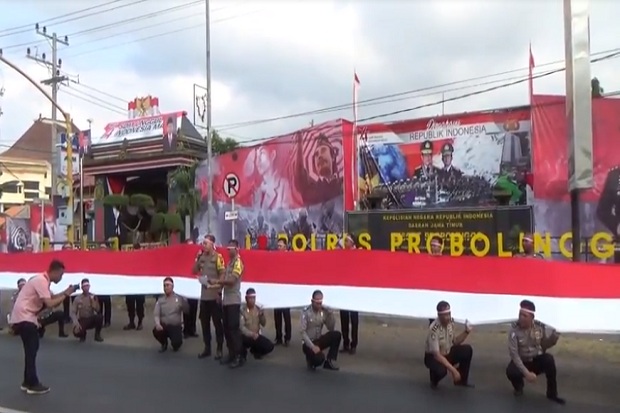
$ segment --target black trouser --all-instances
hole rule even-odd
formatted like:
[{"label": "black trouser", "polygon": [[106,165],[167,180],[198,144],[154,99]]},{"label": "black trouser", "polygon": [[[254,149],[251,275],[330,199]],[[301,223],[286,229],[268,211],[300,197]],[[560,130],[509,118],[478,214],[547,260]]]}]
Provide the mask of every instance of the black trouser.
[{"label": "black trouser", "polygon": [[45,331],[45,328],[50,325],[56,323],[58,324],[58,329],[59,335],[64,335],[65,318],[64,311],[58,310],[50,313],[43,317],[39,318],[39,322],[41,327],[39,331],[40,336],[42,337]]},{"label": "black trouser", "polygon": [[161,330],[153,329],[153,335],[156,340],[163,346],[167,346],[169,339],[173,350],[177,351],[181,347],[183,343],[183,334],[181,325],[166,325],[162,324],[163,329]]},{"label": "black trouser", "polygon": [[[557,386],[557,375],[555,361],[553,355],[549,354],[543,354],[533,358],[531,361],[522,361],[527,369],[536,375],[545,374],[547,382],[547,396],[553,397],[557,397],[558,393]],[[522,390],[524,386],[524,375],[517,367],[513,361],[511,361],[506,368],[506,374],[509,380],[512,384],[515,390]]]},{"label": "black trouser", "polygon": [[[276,333],[276,342],[282,342],[284,337],[285,343],[291,340],[292,331],[291,318],[290,308],[279,308],[274,310],[274,321]],[[284,334],[283,336],[282,326],[284,320]]]},{"label": "black trouser", "polygon": [[83,339],[86,338],[87,330],[94,329],[96,337],[100,336],[103,325],[103,317],[100,313],[86,318],[82,318],[78,320],[80,327],[79,332],[74,328],[73,332],[75,337]]},{"label": "black trouser", "polygon": [[[471,346],[467,344],[461,344],[452,346],[449,353],[445,357],[451,365],[456,366],[461,377],[460,384],[467,384],[471,362],[473,354],[473,350]],[[448,372],[445,366],[435,359],[434,355],[430,353],[425,353],[424,360],[425,365],[429,370],[431,383],[436,385],[446,376]]]},{"label": "black trouser", "polygon": [[125,301],[126,303],[128,316],[130,325],[135,325],[135,319],[137,314],[137,319],[138,323],[142,323],[144,316],[145,295],[130,295],[126,297]]},{"label": "black trouser", "polygon": [[20,336],[23,344],[24,354],[24,374],[22,386],[30,387],[40,384],[37,374],[36,363],[36,359],[39,347],[39,342],[38,325],[28,322],[22,322],[13,325],[13,330],[15,334]]},{"label": "black trouser", "polygon": [[313,340],[313,344],[319,347],[322,350],[317,354],[314,353],[311,348],[304,343],[302,346],[302,350],[308,363],[316,368],[325,362],[325,356],[322,351],[328,349],[327,360],[337,360],[339,348],[342,337],[341,333],[338,331],[331,331],[324,334],[317,339]]},{"label": "black trouser", "polygon": [[198,307],[198,300],[194,299],[188,299],[189,308],[189,312],[183,314],[183,333],[186,335],[192,335],[196,334],[196,323]]},{"label": "black trouser", "polygon": [[70,309],[71,311],[71,305],[73,302],[75,298],[75,296],[70,296],[72,297],[68,297],[63,300],[63,313],[65,320],[65,322],[70,322],[71,320]]},{"label": "black trouser", "polygon": [[242,355],[242,334],[240,328],[240,304],[229,304],[223,306],[223,321],[224,333],[228,350],[228,355],[231,360]]},{"label": "black trouser", "polygon": [[215,331],[217,351],[222,351],[224,339],[224,331],[222,321],[222,308],[221,303],[216,300],[206,300],[204,301],[200,300],[200,313],[199,315],[204,345],[206,350],[211,350],[211,321],[212,321]]},{"label": "black trouser", "polygon": [[[350,348],[355,349],[358,343],[359,312],[353,311],[349,311],[341,310],[340,313],[341,327],[343,339],[343,346],[346,350]],[[349,337],[349,322],[351,327],[351,334]]]},{"label": "black trouser", "polygon": [[242,340],[242,357],[245,358],[247,354],[247,349],[249,349],[251,354],[257,357],[261,357],[266,355],[272,352],[274,348],[274,345],[269,339],[262,335],[259,335],[256,339],[243,335]]},{"label": "black trouser", "polygon": [[101,307],[101,309],[103,316],[103,320],[105,325],[111,325],[112,305],[111,300],[111,296],[107,295],[102,295],[104,296],[98,296]]}]

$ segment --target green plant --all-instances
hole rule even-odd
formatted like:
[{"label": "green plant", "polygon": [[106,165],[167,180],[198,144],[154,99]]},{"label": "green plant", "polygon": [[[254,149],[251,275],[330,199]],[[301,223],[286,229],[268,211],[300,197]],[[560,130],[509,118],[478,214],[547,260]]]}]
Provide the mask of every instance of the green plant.
[{"label": "green plant", "polygon": [[178,233],[184,231],[184,226],[183,221],[179,213],[168,213],[164,215],[164,228],[166,232],[171,233]]},{"label": "green plant", "polygon": [[140,208],[151,208],[155,206],[155,202],[154,202],[152,197],[148,195],[144,194],[134,194],[129,197],[129,205]]},{"label": "green plant", "polygon": [[192,220],[200,207],[201,197],[200,192],[195,188],[196,171],[199,165],[197,162],[191,166],[185,166],[179,167],[171,173],[168,180],[170,189],[175,191],[178,195],[176,206],[176,211],[182,216],[189,216]]},{"label": "green plant", "polygon": [[103,205],[117,208],[121,208],[126,206],[129,205],[129,197],[125,195],[115,194],[111,194],[104,197],[103,201]]}]

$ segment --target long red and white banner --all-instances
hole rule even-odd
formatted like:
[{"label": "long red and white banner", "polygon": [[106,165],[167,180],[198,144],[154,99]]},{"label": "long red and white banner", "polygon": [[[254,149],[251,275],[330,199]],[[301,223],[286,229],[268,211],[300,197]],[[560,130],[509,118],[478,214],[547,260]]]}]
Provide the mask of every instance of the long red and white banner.
[{"label": "long red and white banner", "polygon": [[[421,318],[434,317],[437,302],[444,299],[451,303],[455,319],[480,324],[504,323],[516,318],[520,301],[526,298],[534,301],[537,307],[537,317],[561,331],[572,332],[611,333],[620,331],[620,319],[600,315],[615,314],[620,306],[620,278],[617,265],[609,265],[551,262],[533,259],[478,258],[472,257],[439,257],[383,251],[349,250],[295,252],[241,251],[245,269],[242,288],[256,287],[260,302],[268,308],[307,306],[313,289],[322,289],[326,304],[334,308],[382,314]],[[82,278],[89,278],[95,295],[161,294],[163,277],[174,277],[176,292],[191,298],[199,298],[200,287],[191,270],[198,247],[194,245],[180,245],[159,249],[124,252],[94,251],[62,251],[34,254],[0,254],[0,289],[14,289],[18,279],[45,271],[52,259],[59,259],[65,263],[67,272],[60,285],[52,287],[59,291],[68,284],[79,283]]]}]

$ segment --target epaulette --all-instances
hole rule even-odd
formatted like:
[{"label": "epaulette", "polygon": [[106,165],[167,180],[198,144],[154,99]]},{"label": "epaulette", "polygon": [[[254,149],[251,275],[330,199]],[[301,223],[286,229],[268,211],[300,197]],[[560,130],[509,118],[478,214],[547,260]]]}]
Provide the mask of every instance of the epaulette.
[{"label": "epaulette", "polygon": [[304,310],[301,311],[305,312],[310,310],[311,306],[308,306],[302,309]]},{"label": "epaulette", "polygon": [[543,328],[547,326],[542,322],[538,320],[535,319],[533,322],[534,326]]},{"label": "epaulette", "polygon": [[435,320],[430,324],[429,329],[434,332],[438,330],[440,326],[438,322]]},{"label": "epaulette", "polygon": [[518,323],[519,322],[515,321],[510,324],[512,329],[516,329],[518,327]]}]

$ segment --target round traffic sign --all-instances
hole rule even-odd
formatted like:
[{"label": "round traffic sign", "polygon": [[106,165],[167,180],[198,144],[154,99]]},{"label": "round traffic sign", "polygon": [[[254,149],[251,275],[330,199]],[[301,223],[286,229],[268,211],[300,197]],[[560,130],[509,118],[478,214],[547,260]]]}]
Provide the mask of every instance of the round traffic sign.
[{"label": "round traffic sign", "polygon": [[239,178],[236,174],[232,173],[228,173],[225,177],[223,184],[223,189],[225,194],[231,199],[236,197],[239,192],[240,186],[240,182]]}]

